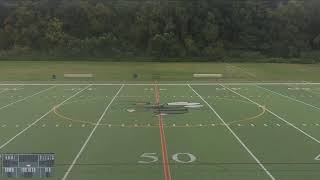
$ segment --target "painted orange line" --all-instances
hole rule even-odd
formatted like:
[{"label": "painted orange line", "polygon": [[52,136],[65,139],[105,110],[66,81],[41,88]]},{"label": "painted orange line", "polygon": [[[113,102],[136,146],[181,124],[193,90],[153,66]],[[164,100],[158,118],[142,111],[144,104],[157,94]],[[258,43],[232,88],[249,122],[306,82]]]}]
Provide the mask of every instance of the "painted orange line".
[{"label": "painted orange line", "polygon": [[[158,114],[159,119],[159,123],[160,137],[162,151],[163,167],[165,178],[165,180],[171,180],[170,166],[169,163],[167,149],[167,145],[166,138],[165,134],[163,121],[163,117],[161,113],[161,111],[159,115]],[[156,103],[159,107],[160,105],[160,94],[159,89],[156,83],[155,82],[154,88]]]}]

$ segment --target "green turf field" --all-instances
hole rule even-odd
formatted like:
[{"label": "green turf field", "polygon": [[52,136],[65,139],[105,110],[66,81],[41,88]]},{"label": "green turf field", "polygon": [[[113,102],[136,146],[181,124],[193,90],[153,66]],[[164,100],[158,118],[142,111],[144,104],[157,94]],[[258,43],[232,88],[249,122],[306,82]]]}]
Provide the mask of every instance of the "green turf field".
[{"label": "green turf field", "polygon": [[[84,180],[95,179],[130,180],[265,180],[271,179],[286,180],[318,180],[320,176],[320,83],[246,83],[202,84],[198,83],[162,84],[52,84],[0,84],[0,153],[35,153],[48,152],[56,154],[53,180]],[[189,106],[167,105],[174,102],[186,102],[195,104]],[[1,176],[0,179],[10,179]]]}]

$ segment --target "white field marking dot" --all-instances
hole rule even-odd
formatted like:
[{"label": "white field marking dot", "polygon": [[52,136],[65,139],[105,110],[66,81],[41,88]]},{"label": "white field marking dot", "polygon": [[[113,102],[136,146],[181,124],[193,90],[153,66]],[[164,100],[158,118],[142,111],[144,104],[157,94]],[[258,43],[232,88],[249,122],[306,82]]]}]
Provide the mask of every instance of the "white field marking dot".
[{"label": "white field marking dot", "polygon": [[72,127],[72,123],[71,125],[70,123],[68,127]]},{"label": "white field marking dot", "polygon": [[177,125],[173,124],[172,126],[175,127]]},{"label": "white field marking dot", "polygon": [[146,125],[149,127],[152,125],[148,124]]},{"label": "white field marking dot", "polygon": [[303,123],[302,126],[307,126],[307,124]]},{"label": "white field marking dot", "polygon": [[280,124],[276,124],[276,126],[280,127],[281,125]]},{"label": "white field marking dot", "polygon": [[189,96],[192,98],[194,96]]},{"label": "white field marking dot", "polygon": [[126,125],[122,124],[121,123],[121,127],[124,127]]},{"label": "white field marking dot", "polygon": [[216,96],[216,98],[219,98],[219,96]]},{"label": "white field marking dot", "polygon": [[8,125],[5,124],[0,127],[6,127]]},{"label": "white field marking dot", "polygon": [[85,127],[87,125],[83,124],[82,125],[81,127]]},{"label": "white field marking dot", "polygon": [[320,126],[317,122],[315,125],[318,126]]},{"label": "white field marking dot", "polygon": [[59,127],[59,124],[56,124],[56,127]]},{"label": "white field marking dot", "polygon": [[189,126],[189,124],[186,124],[186,126]]},{"label": "white field marking dot", "polygon": [[176,96],[173,96],[174,99]]},{"label": "white field marking dot", "polygon": [[108,98],[108,96],[105,97]]},{"label": "white field marking dot", "polygon": [[239,126],[243,126],[241,124],[237,124]]},{"label": "white field marking dot", "polygon": [[15,128],[19,127],[18,123],[15,127],[17,127]]},{"label": "white field marking dot", "polygon": [[215,126],[215,124],[211,124],[211,126]]},{"label": "white field marking dot", "polygon": [[137,127],[139,125],[135,124],[134,123],[134,127]]},{"label": "white field marking dot", "polygon": [[113,125],[109,124],[108,123],[108,127],[111,127]]},{"label": "white field marking dot", "polygon": [[198,125],[201,127],[204,125],[200,124]]},{"label": "white field marking dot", "polygon": [[264,126],[269,126],[266,124],[264,124]]},{"label": "white field marking dot", "polygon": [[46,127],[46,124],[43,124],[42,127]]},{"label": "white field marking dot", "polygon": [[249,124],[253,127],[256,125],[253,124]]}]

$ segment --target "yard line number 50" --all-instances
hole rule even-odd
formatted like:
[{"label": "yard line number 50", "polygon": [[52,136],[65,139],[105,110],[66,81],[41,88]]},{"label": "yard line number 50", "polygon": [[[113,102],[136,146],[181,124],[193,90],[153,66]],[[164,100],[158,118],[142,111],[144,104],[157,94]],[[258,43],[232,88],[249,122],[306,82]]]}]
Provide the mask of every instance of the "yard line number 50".
[{"label": "yard line number 50", "polygon": [[[171,158],[175,161],[179,163],[185,163],[183,164],[191,163],[197,160],[196,156],[190,153],[174,153]],[[138,161],[138,163],[145,164],[149,164],[154,163],[159,161],[159,157],[158,157],[157,153],[144,153],[139,157],[143,159],[143,160]]]}]

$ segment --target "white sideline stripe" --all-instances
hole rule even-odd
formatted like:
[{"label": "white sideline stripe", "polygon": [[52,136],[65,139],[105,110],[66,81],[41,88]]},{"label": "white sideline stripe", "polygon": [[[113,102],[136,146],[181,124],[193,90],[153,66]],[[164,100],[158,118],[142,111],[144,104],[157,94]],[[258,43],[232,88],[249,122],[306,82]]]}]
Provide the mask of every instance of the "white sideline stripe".
[{"label": "white sideline stripe", "polygon": [[276,180],[275,179],[272,174],[268,171],[260,161],[251,151],[242,141],[238,136],[229,126],[222,118],[212,107],[204,98],[189,85],[188,85],[191,90],[204,102],[207,104],[207,105],[221,121],[238,141],[246,150],[251,156],[265,172],[272,180]]},{"label": "white sideline stripe", "polygon": [[278,92],[273,91],[267,88],[259,86],[260,85],[256,85],[256,87],[263,89],[270,92],[278,95],[289,99],[303,104],[314,108],[320,110],[320,108],[311,104],[305,102],[294,98],[290,97]]},{"label": "white sideline stripe", "polygon": [[66,172],[63,177],[62,180],[66,180],[69,174],[73,168],[75,164],[85,148],[99,125],[109,108],[120,92],[124,86],[124,84],[122,84],[118,91],[114,96],[108,105],[105,109],[101,116],[97,122],[95,126],[91,132],[82,146],[80,150],[76,156]]},{"label": "white sideline stripe", "polygon": [[[0,150],[1,149],[7,145],[16,138],[22,134],[35,124],[41,120],[54,110],[54,108],[51,108],[49,111],[42,116],[36,120],[31,124],[30,124],[24,129],[10,139],[6,142],[0,146]],[[68,98],[56,106],[54,107],[58,107],[60,106],[72,98],[86,89],[92,85],[88,85],[90,86],[87,86],[80,91],[79,91]]]},{"label": "white sideline stripe", "polygon": [[[179,85],[183,86],[190,85],[203,85],[207,86],[223,84],[228,85],[252,85],[259,84],[264,85],[262,84],[269,85],[320,85],[320,82],[236,82],[219,82],[215,83],[160,83],[157,85],[162,85],[175,86]],[[115,86],[120,85],[133,86],[137,85],[138,86],[145,86],[154,85],[151,83],[103,83],[23,83],[19,84],[15,83],[9,84],[5,83],[7,84],[0,84],[1,85],[8,85],[6,86],[13,85],[23,85],[32,86],[51,85],[63,85],[68,86],[85,85],[104,86],[110,86],[114,85]]]},{"label": "white sideline stripe", "polygon": [[48,88],[40,91],[36,93],[26,97],[18,100],[14,102],[8,104],[4,106],[0,107],[0,111],[1,110],[17,103],[25,100],[35,96],[51,89],[57,87],[57,85],[55,85],[53,86]]},{"label": "white sideline stripe", "polygon": [[[283,118],[273,112],[272,111],[265,107],[265,110],[273,115],[284,122],[291,126],[302,133],[306,136],[318,143],[320,144],[320,141],[314,137],[310,135],[304,131],[297,127],[293,124],[289,122]],[[238,93],[227,87],[221,84],[221,86],[225,87],[225,88],[234,93],[245,99],[246,99],[251,102],[257,105],[257,106],[261,106],[260,104],[250,99],[245,96],[240,94],[241,93]]]}]

